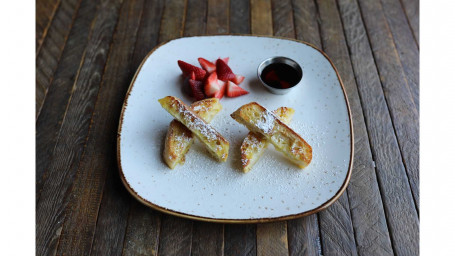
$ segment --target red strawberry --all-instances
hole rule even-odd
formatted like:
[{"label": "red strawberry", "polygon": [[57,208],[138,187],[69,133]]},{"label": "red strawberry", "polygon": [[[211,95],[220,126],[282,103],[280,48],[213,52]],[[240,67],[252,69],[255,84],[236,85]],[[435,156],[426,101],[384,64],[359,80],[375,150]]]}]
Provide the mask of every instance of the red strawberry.
[{"label": "red strawberry", "polygon": [[284,89],[290,88],[290,83],[286,81],[280,81],[281,87]]},{"label": "red strawberry", "polygon": [[206,96],[209,97],[215,97],[220,98],[224,95],[225,83],[219,80],[218,79],[216,72],[212,72],[207,78],[204,85],[204,91]]},{"label": "red strawberry", "polygon": [[196,77],[196,80],[201,81],[203,80],[206,74],[206,71],[198,67],[192,65],[183,61],[179,60],[178,59],[178,64],[183,73],[184,76],[186,77],[190,77],[193,71]]},{"label": "red strawberry", "polygon": [[231,81],[237,84],[240,84],[244,79],[244,77],[239,75],[235,75],[230,68],[223,60],[219,59],[216,62],[216,71],[218,76],[220,80],[227,82],[227,81]]},{"label": "red strawberry", "polygon": [[[227,64],[228,64],[229,58],[230,57],[226,57],[221,59],[226,63]],[[216,61],[215,60],[215,62],[216,62]]]},{"label": "red strawberry", "polygon": [[193,97],[198,101],[204,99],[205,97],[203,90],[204,90],[203,82],[191,79],[189,79],[189,83],[192,94]]},{"label": "red strawberry", "polygon": [[243,95],[250,93],[249,92],[240,87],[234,83],[230,81],[227,82],[226,96],[229,97],[237,97]]},{"label": "red strawberry", "polygon": [[215,64],[201,57],[199,58],[198,59],[198,60],[202,68],[208,72],[211,73],[216,70],[216,68]]},{"label": "red strawberry", "polygon": [[238,85],[244,81],[245,77],[240,75],[235,75],[235,77],[232,81],[236,84]]}]

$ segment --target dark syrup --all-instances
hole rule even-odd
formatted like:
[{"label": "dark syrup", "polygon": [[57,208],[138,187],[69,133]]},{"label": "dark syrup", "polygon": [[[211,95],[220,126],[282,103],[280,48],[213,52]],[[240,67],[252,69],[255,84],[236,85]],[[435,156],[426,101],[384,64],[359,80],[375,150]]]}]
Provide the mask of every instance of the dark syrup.
[{"label": "dark syrup", "polygon": [[272,87],[280,89],[284,89],[289,88],[297,84],[301,80],[301,76],[297,70],[290,66],[286,64],[282,63],[273,63],[264,68],[261,74],[261,79],[268,85]]}]

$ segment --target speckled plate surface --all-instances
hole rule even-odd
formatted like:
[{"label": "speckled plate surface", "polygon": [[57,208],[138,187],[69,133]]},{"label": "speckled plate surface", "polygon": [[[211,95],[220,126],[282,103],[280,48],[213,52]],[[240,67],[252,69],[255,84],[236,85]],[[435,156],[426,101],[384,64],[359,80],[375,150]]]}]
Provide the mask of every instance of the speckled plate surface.
[{"label": "speckled plate surface", "polygon": [[[270,221],[288,219],[309,215],[325,208],[334,202],[344,191],[350,179],[353,154],[353,132],[349,107],[342,83],[336,70],[326,55],[311,45],[298,41],[267,37],[226,35],[182,38],[171,41],[156,48],[147,56],[134,77],[125,101],[120,119],[117,153],[121,179],[130,193],[143,203],[161,211],[179,216],[206,221],[238,223]],[[176,96],[189,104],[191,100],[182,89],[181,72],[177,64],[178,59],[197,65],[197,57],[203,57],[210,60],[230,56],[229,64],[233,71],[246,77],[241,86],[251,93],[235,98],[225,98],[221,100],[223,108],[211,123],[230,143],[229,159],[224,163],[219,163],[210,156],[198,140],[186,155],[186,163],[170,170],[162,159],[164,139],[168,126],[173,118],[160,105],[157,100],[168,95]],[[313,148],[313,160],[306,169],[298,169],[270,146],[263,156],[249,173],[245,174],[240,171],[240,145],[249,131],[231,118],[230,114],[242,105],[254,101],[271,110],[281,106],[291,107],[296,110],[290,126],[304,138]],[[272,56],[285,56],[296,60],[303,68],[303,77],[298,87],[291,93],[284,95],[273,95],[261,86],[257,78],[257,68],[261,61]]]}]

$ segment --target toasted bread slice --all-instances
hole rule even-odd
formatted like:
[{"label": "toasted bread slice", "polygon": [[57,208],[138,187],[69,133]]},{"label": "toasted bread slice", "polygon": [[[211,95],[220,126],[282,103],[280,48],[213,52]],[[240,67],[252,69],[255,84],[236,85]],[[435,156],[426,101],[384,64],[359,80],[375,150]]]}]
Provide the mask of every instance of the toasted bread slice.
[{"label": "toasted bread slice", "polygon": [[268,141],[274,145],[276,149],[284,154],[291,161],[301,168],[305,168],[311,161],[312,157],[312,148],[303,138],[281,121],[271,112],[262,106],[255,102],[253,102],[242,106],[231,115],[235,120],[244,125],[251,131],[262,134]]},{"label": "toasted bread slice", "polygon": [[[249,133],[244,140],[241,146],[241,157],[242,169],[244,173],[248,173],[251,169],[259,159],[268,146],[269,144],[268,140],[263,135],[259,133],[249,132]],[[284,123],[289,124],[295,112],[293,108],[281,107],[272,112]]]},{"label": "toasted bread slice", "polygon": [[[163,156],[165,162],[171,169],[175,168],[177,164],[183,164],[185,160],[185,156],[194,141],[194,137],[191,131],[183,125],[178,121],[174,119],[170,124],[166,135]],[[217,98],[209,98],[193,103],[190,107],[194,112],[207,122],[209,123],[214,117],[222,108],[222,106]]]},{"label": "toasted bread slice", "polygon": [[218,132],[210,125],[206,122],[199,116],[195,113],[184,103],[179,99],[175,97],[171,96],[166,97],[159,100],[159,101],[163,108],[169,112],[175,118],[185,126],[205,145],[208,150],[217,160],[222,162],[226,161],[228,156],[229,150],[229,142]]}]

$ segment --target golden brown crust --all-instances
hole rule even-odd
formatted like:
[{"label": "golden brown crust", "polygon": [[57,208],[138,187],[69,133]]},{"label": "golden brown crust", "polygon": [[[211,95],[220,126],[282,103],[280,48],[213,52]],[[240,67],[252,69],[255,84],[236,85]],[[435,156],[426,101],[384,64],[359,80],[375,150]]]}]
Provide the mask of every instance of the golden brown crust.
[{"label": "golden brown crust", "polygon": [[[183,164],[185,160],[185,156],[194,141],[194,137],[191,131],[178,121],[174,119],[170,124],[166,135],[164,148],[163,155],[164,160],[169,167],[173,169],[179,164]],[[203,119],[207,122],[210,122],[214,117],[222,108],[221,104],[219,103],[219,99],[215,98],[210,98],[195,102],[189,107]]]},{"label": "golden brown crust", "polygon": [[255,102],[251,102],[242,106],[238,110],[231,114],[231,117],[240,123],[245,125],[249,129],[254,132],[262,134],[270,142],[274,145],[276,149],[284,154],[290,160],[301,168],[305,168],[311,161],[312,157],[312,147],[298,134],[277,118],[274,114]]},{"label": "golden brown crust", "polygon": [[[248,135],[245,138],[241,146],[241,155],[242,171],[245,173],[249,172],[251,169],[260,158],[269,144],[266,138],[261,134],[250,131]],[[281,107],[272,112],[277,116],[277,117],[285,123],[289,124],[295,112],[293,108]]]},{"label": "golden brown crust", "polygon": [[180,122],[185,126],[197,137],[201,140],[211,154],[219,161],[226,161],[229,151],[229,142],[218,132],[185,104],[179,99],[175,97],[171,96],[166,97],[159,100],[159,101],[163,108],[166,110]]}]

